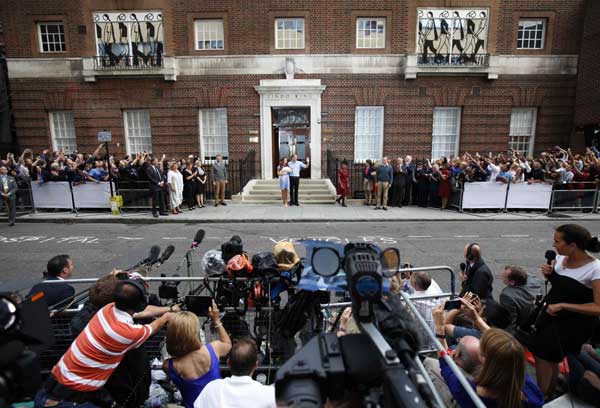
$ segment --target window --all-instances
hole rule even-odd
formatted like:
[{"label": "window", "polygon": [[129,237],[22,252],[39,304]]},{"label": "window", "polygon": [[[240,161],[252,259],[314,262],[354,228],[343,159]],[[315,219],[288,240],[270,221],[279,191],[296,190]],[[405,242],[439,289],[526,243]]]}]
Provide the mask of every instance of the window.
[{"label": "window", "polygon": [[72,111],[57,111],[50,113],[50,125],[53,149],[53,150],[58,151],[62,149],[67,153],[72,153],[77,150],[76,143],[76,138]]},{"label": "window", "polygon": [[544,49],[544,44],[545,20],[536,19],[538,20],[520,20],[519,25],[517,39],[517,49]]},{"label": "window", "polygon": [[385,43],[386,35],[385,30],[386,22],[386,18],[358,18],[356,21],[356,48],[385,48],[386,44]]},{"label": "window", "polygon": [[434,108],[433,117],[432,149],[431,158],[438,159],[442,156],[449,158],[458,154],[460,126],[460,118],[461,108]]},{"label": "window", "polygon": [[64,24],[61,22],[45,22],[43,23],[38,23],[38,30],[40,46],[40,51],[45,53],[48,52],[62,52],[66,51],[65,35],[64,30]]},{"label": "window", "polygon": [[355,162],[363,162],[369,159],[373,160],[382,158],[383,152],[383,135],[384,113],[384,107],[357,107],[355,114]]},{"label": "window", "polygon": [[536,118],[537,108],[512,108],[509,137],[509,148],[527,155],[533,154],[533,143],[535,132]]},{"label": "window", "polygon": [[199,114],[200,142],[200,146],[201,154],[205,161],[210,161],[215,160],[217,155],[222,155],[224,160],[228,160],[228,142],[227,119],[227,108],[217,108],[215,109],[201,109]]},{"label": "window", "polygon": [[144,152],[152,153],[152,142],[149,111],[145,110],[129,110],[124,112],[126,138],[127,150],[127,154],[134,154]]},{"label": "window", "polygon": [[123,12],[108,11],[93,13],[97,55],[96,62],[98,68],[119,67],[125,69],[132,69],[162,67],[165,53],[163,16],[161,11],[145,11]]},{"label": "window", "polygon": [[196,46],[196,50],[224,50],[224,38],[223,19],[209,19],[207,20],[195,20]]},{"label": "window", "polygon": [[305,39],[304,18],[277,18],[275,21],[275,41],[276,49],[305,49]]}]

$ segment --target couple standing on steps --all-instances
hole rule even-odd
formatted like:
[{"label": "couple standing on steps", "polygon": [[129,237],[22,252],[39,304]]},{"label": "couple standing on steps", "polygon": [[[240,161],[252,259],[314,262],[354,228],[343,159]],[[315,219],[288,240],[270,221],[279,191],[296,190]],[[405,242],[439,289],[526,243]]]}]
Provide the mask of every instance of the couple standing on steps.
[{"label": "couple standing on steps", "polygon": [[[308,156],[305,164],[297,160],[297,155],[293,154],[288,162],[287,157],[282,158],[277,169],[277,173],[279,177],[282,201],[282,202],[285,207],[294,205],[299,206],[298,197],[300,174],[301,169],[306,168],[310,165],[310,159]],[[288,201],[288,194],[289,196],[289,204]]]}]

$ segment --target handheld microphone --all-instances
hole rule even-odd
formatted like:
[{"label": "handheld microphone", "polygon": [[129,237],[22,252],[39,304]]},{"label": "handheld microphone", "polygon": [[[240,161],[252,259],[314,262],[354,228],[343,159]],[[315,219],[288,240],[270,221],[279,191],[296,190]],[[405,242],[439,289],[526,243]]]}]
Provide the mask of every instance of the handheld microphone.
[{"label": "handheld microphone", "polygon": [[196,233],[196,234],[193,241],[191,245],[191,249],[193,249],[197,248],[202,241],[205,235],[205,231],[203,229],[199,229]]},{"label": "handheld microphone", "polygon": [[170,245],[166,247],[166,248],[163,252],[158,260],[154,263],[153,264],[157,267],[161,266],[162,264],[168,260],[173,253],[175,249],[174,245]]},{"label": "handheld microphone", "polygon": [[460,262],[460,268],[461,272],[463,272],[464,273],[466,269],[466,263],[462,262],[461,264]]},{"label": "handheld microphone", "polygon": [[551,265],[552,261],[556,260],[557,253],[553,250],[547,250],[545,253],[545,257],[548,265]]}]

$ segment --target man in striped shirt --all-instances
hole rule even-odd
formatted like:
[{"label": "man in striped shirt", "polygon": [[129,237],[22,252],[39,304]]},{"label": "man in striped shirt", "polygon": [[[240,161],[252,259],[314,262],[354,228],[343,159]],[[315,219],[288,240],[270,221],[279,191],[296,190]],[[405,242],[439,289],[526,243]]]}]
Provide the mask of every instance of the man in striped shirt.
[{"label": "man in striped shirt", "polygon": [[123,281],[117,285],[113,302],[100,309],[62,357],[52,370],[52,374],[41,393],[36,398],[36,407],[47,407],[54,406],[64,401],[79,403],[87,402],[103,407],[111,398],[102,388],[127,352],[140,346],[155,332],[167,323],[171,313],[166,313],[148,325],[134,324],[132,316],[136,313],[141,312],[147,305],[145,289],[138,281]]}]

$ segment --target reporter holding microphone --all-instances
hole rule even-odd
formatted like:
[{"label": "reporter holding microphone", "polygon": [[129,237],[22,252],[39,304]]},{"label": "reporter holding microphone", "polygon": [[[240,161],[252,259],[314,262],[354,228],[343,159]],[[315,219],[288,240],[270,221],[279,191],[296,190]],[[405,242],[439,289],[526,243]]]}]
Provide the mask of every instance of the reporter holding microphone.
[{"label": "reporter holding microphone", "polygon": [[597,237],[593,237],[587,229],[577,224],[564,224],[555,229],[553,246],[558,254],[556,260],[542,265],[541,270],[545,278],[552,286],[546,297],[547,308],[542,313],[541,323],[526,345],[535,356],[537,383],[546,396],[552,396],[555,388],[559,370],[558,363],[568,354],[579,353],[581,347],[592,335],[600,314],[600,261],[587,252],[600,252],[600,243]]}]

